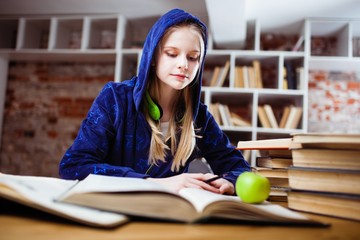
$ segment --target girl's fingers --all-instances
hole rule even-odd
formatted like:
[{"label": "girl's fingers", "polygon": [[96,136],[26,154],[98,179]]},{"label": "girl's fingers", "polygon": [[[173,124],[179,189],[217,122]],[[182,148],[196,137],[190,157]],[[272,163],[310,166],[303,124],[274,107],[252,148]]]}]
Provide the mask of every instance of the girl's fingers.
[{"label": "girl's fingers", "polygon": [[217,188],[217,187],[210,184],[205,183],[204,180],[193,179],[192,182],[194,184],[200,187],[201,188],[212,192],[219,193],[219,188]]}]

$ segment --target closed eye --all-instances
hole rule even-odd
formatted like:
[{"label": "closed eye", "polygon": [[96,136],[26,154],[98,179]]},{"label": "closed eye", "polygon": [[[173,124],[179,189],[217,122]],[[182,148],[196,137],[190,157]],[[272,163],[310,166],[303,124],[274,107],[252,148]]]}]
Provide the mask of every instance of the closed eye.
[{"label": "closed eye", "polygon": [[172,57],[172,58],[177,57],[177,54],[173,53],[166,53],[167,56]]},{"label": "closed eye", "polygon": [[199,60],[199,56],[190,56],[188,57],[189,61],[198,61]]}]

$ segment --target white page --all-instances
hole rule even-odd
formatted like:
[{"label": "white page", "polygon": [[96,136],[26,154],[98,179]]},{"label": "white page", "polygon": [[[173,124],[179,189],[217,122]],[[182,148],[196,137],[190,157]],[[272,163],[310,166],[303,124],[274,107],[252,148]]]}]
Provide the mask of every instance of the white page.
[{"label": "white page", "polygon": [[96,210],[74,205],[66,204],[53,201],[61,194],[62,194],[79,181],[64,180],[56,178],[29,176],[20,176],[4,174],[0,174],[0,184],[3,184],[13,189],[26,198],[44,207],[80,220],[96,224],[106,225],[109,224],[126,221],[126,216],[119,214]]},{"label": "white page", "polygon": [[[192,202],[196,209],[200,212],[209,204],[216,201],[224,200],[228,201],[241,202],[240,198],[236,196],[231,196],[218,194],[214,193],[204,190],[192,188],[184,188],[178,193],[183,197]],[[264,203],[258,204],[247,204],[249,208],[258,209],[264,211],[272,215],[282,218],[282,217],[300,220],[306,220],[309,219],[299,213],[290,210],[279,205],[270,203],[266,201],[262,202]]]},{"label": "white page", "polygon": [[231,196],[212,193],[212,192],[204,190],[192,188],[184,188],[180,190],[179,195],[188,200],[192,203],[198,212],[201,212],[206,206],[212,202],[222,200],[241,201],[235,196]]},{"label": "white page", "polygon": [[175,194],[175,192],[157,183],[138,178],[133,178],[119,177],[99,175],[89,174],[84,180],[79,182],[76,186],[63,196],[60,197],[60,199],[74,193],[100,192],[123,192],[146,191],[156,191],[167,192]]}]

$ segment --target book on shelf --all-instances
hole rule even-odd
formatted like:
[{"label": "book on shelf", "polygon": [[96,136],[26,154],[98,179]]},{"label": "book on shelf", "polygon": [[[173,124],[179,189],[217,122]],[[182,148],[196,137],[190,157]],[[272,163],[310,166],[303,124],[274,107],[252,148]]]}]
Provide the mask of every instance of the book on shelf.
[{"label": "book on shelf", "polygon": [[283,112],[279,124],[277,119],[278,118],[276,118],[272,107],[268,104],[263,104],[265,105],[258,106],[258,114],[260,122],[261,125],[266,128],[277,128],[292,129],[296,129],[298,126],[301,120],[302,114],[302,107],[290,106],[291,105],[283,107]]},{"label": "book on shelf", "polygon": [[358,184],[360,181],[360,170],[354,170],[332,169],[317,168],[297,167],[292,167],[288,168],[289,180],[289,184],[291,189],[303,190],[312,191],[318,191],[334,193],[355,194],[360,195],[360,185]]},{"label": "book on shelf", "polygon": [[246,67],[248,74],[247,72],[248,78],[248,82],[249,88],[256,88],[256,81],[255,70],[253,66],[247,66],[247,69]]},{"label": "book on shelf", "polygon": [[248,88],[250,87],[249,78],[249,71],[247,66],[236,66],[235,69],[235,75],[234,86],[237,88]]},{"label": "book on shelf", "polygon": [[234,126],[232,119],[231,112],[229,106],[226,104],[222,105],[223,109],[224,108],[226,120],[228,122],[228,126]]},{"label": "book on shelf", "polygon": [[66,180],[48,177],[26,176],[13,175],[0,173],[0,197],[50,214],[79,223],[91,226],[99,227],[110,228],[124,224],[129,221],[128,217],[122,214],[114,213],[88,208],[82,206],[72,205],[54,201],[55,199],[78,183],[78,181]]},{"label": "book on shelf", "polygon": [[228,75],[230,67],[230,62],[231,61],[227,60],[224,66],[216,66],[214,69],[214,71],[210,82],[210,86],[215,87],[222,87]]},{"label": "book on shelf", "polygon": [[216,86],[217,80],[218,80],[221,68],[220,66],[215,66],[210,82],[209,86]]},{"label": "book on shelf", "polygon": [[253,60],[252,64],[253,70],[254,68],[255,82],[255,87],[258,88],[263,88],[262,76],[261,69],[261,65],[260,61],[257,60]]},{"label": "book on shelf", "polygon": [[242,71],[244,71],[243,67],[240,66],[236,66],[235,69],[235,76],[234,87],[237,88],[245,88],[244,72]]},{"label": "book on shelf", "polygon": [[299,89],[299,90],[304,88],[304,80],[305,78],[304,73],[305,75],[304,71],[304,67],[297,67],[296,70],[297,85],[297,89]]},{"label": "book on shelf", "polygon": [[287,129],[296,129],[298,126],[301,120],[302,115],[302,111],[303,111],[302,107],[290,106],[290,108],[286,121],[284,128]]},{"label": "book on shelf", "polygon": [[289,115],[291,106],[285,106],[283,110],[283,112],[280,120],[279,127],[280,128],[285,128]]},{"label": "book on shelf", "polygon": [[261,64],[259,60],[252,60],[252,65],[246,66],[247,65],[241,66],[236,66],[235,69],[235,77],[234,86],[238,88],[263,88],[263,84],[261,68]]},{"label": "book on shelf", "polygon": [[219,104],[218,106],[221,119],[222,125],[225,126],[231,126],[233,125],[231,119],[230,111],[227,105],[223,104]]},{"label": "book on shelf", "polygon": [[219,79],[217,83],[217,86],[221,87],[223,86],[226,79],[228,75],[230,67],[230,62],[228,59],[225,64],[222,68],[220,74]]},{"label": "book on shelf", "polygon": [[287,78],[286,68],[284,67],[283,66],[282,77],[283,75],[282,84],[283,84],[282,89],[287,90],[288,88],[288,83],[286,78]]},{"label": "book on shelf", "polygon": [[225,104],[217,103],[211,103],[209,109],[211,113],[214,117],[217,123],[222,126],[237,126],[246,127],[251,126],[251,123],[247,120],[239,115],[233,112],[231,112],[229,106]]},{"label": "book on shelf", "polygon": [[332,169],[341,169],[356,170],[360,170],[360,147],[358,150],[338,149],[332,149],[310,148],[301,148],[299,149],[293,149],[292,151],[293,165],[299,167],[321,168]]},{"label": "book on shelf", "polygon": [[142,217],[153,219],[192,223],[205,221],[209,219],[225,219],[235,221],[246,221],[276,223],[281,223],[319,224],[319,223],[278,205],[267,202],[260,204],[248,204],[244,203],[236,196],[223,195],[210,192],[205,190],[192,188],[183,188],[177,193],[159,184],[143,179],[105,176],[97,175],[90,175],[56,200],[61,202],[121,213],[129,216]]},{"label": "book on shelf", "polygon": [[329,193],[309,191],[304,191],[292,190],[288,192],[288,207],[294,210],[314,213],[318,214],[322,214],[330,216],[343,218],[360,221],[360,196],[358,195],[341,194],[333,193]]},{"label": "book on shelf", "polygon": [[297,89],[297,79],[296,70],[293,65],[290,61],[286,61],[284,64],[286,71],[287,89],[293,89],[293,90]]},{"label": "book on shelf", "polygon": [[218,124],[218,125],[222,125],[221,117],[220,115],[219,108],[219,104],[221,103],[211,103],[209,107],[209,110],[210,112],[213,116],[215,120]]},{"label": "book on shelf", "polygon": [[241,69],[242,67],[243,78],[244,84],[244,88],[249,88],[251,87],[249,77],[250,79],[249,75],[249,71],[251,71],[248,66],[242,66]]},{"label": "book on shelf", "polygon": [[257,111],[258,109],[258,115],[260,122],[262,126],[262,127],[266,128],[270,128],[272,127],[269,119],[266,113],[264,106],[258,106]]},{"label": "book on shelf", "polygon": [[279,128],[279,126],[275,117],[275,115],[271,106],[272,105],[266,104],[264,104],[263,107],[265,111],[267,117],[270,123],[271,128]]},{"label": "book on shelf", "polygon": [[233,112],[230,112],[231,120],[232,124],[235,126],[249,127],[251,126],[251,122],[250,122],[244,118],[237,114]]}]

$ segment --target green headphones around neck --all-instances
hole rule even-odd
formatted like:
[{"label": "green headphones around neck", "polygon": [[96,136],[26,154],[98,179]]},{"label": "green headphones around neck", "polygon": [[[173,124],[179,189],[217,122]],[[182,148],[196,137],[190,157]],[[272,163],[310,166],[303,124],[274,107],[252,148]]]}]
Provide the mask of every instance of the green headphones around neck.
[{"label": "green headphones around neck", "polygon": [[157,121],[162,117],[163,112],[160,106],[152,100],[148,92],[149,91],[146,91],[145,96],[145,102],[146,102],[150,117],[154,120]]}]

